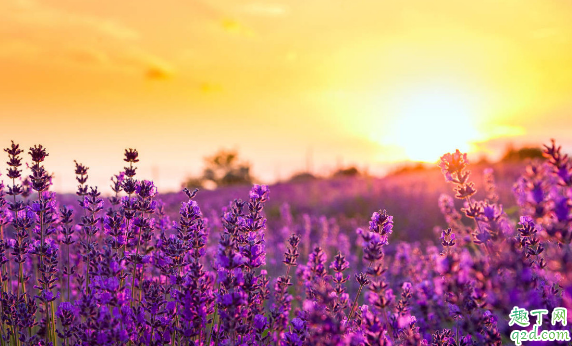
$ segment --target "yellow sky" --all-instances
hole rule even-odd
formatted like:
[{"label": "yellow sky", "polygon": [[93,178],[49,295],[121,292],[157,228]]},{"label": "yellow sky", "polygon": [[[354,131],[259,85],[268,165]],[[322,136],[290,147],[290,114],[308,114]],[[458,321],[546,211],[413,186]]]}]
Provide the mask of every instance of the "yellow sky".
[{"label": "yellow sky", "polygon": [[385,162],[407,159],[430,160],[446,149],[487,150],[502,148],[504,142],[537,143],[553,137],[570,146],[572,139],[572,2],[561,0],[404,1],[354,0],[269,1],[229,0],[122,0],[1,0],[0,5],[0,130],[4,148],[12,138],[26,147],[42,142],[51,153],[46,167],[57,174],[56,189],[71,190],[74,158],[91,167],[93,183],[102,184],[122,167],[121,157],[124,147],[135,147],[141,152],[141,177],[158,177],[162,190],[176,189],[185,175],[201,171],[201,158],[220,148],[238,148],[242,156],[254,164],[254,172],[266,182],[304,168],[307,154],[311,152],[314,169],[326,171],[340,162],[375,169]]}]

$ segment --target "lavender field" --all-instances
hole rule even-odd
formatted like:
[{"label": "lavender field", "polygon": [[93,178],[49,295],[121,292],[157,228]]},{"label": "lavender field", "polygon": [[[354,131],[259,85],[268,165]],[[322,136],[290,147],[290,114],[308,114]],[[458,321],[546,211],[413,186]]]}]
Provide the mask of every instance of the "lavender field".
[{"label": "lavender field", "polygon": [[[332,178],[307,182],[231,187],[160,194],[152,181],[138,175],[139,152],[128,148],[109,186],[90,186],[89,168],[76,161],[77,195],[53,193],[47,149],[40,145],[26,149],[13,142],[5,150],[7,164],[0,191],[0,230],[1,345],[430,345],[470,345],[569,344],[570,320],[565,309],[572,308],[572,162],[554,142],[544,147],[545,159],[511,164],[473,164],[459,151],[443,155],[438,168],[381,177]],[[548,330],[543,340],[527,341],[529,330],[539,335]]]}]

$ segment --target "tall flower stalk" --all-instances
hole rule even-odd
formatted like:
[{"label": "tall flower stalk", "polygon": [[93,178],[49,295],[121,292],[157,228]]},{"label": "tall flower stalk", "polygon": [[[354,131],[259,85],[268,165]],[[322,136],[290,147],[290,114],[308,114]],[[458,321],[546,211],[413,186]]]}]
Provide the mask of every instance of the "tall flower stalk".
[{"label": "tall flower stalk", "polygon": [[98,214],[103,208],[103,201],[100,197],[101,194],[96,187],[91,187],[85,196],[81,205],[85,211],[85,215],[81,219],[80,225],[82,228],[83,232],[86,236],[86,240],[82,244],[84,251],[84,261],[86,265],[86,282],[85,289],[88,294],[91,292],[90,282],[91,284],[90,276],[92,269],[92,259],[95,255],[97,250],[97,239],[96,237],[100,229],[99,225],[100,221]]},{"label": "tall flower stalk", "polygon": [[38,200],[34,204],[33,210],[36,213],[39,225],[36,232],[39,233],[40,241],[35,250],[39,262],[38,267],[41,276],[37,278],[39,284],[36,288],[39,290],[36,297],[44,303],[45,317],[45,342],[55,342],[55,334],[54,321],[49,321],[54,313],[52,302],[56,299],[51,290],[53,286],[52,276],[54,275],[54,260],[57,264],[57,250],[46,243],[46,236],[53,231],[48,227],[53,221],[53,196],[45,192],[48,190],[51,183],[51,178],[42,164],[48,155],[45,148],[41,145],[37,145],[31,147],[28,153],[31,157],[32,163],[31,169],[32,173],[29,177],[31,181],[31,188],[38,193]]},{"label": "tall flower stalk", "polygon": [[[18,267],[18,285],[17,294],[20,294],[20,287],[25,294],[26,290],[22,265],[26,258],[26,255],[29,242],[29,235],[28,230],[32,226],[24,227],[29,224],[27,222],[17,223],[16,219],[19,213],[25,210],[26,206],[23,202],[18,200],[18,197],[23,191],[22,185],[16,183],[16,179],[21,178],[21,159],[20,154],[24,151],[18,147],[20,146],[12,141],[11,146],[3,150],[8,154],[8,172],[7,177],[12,180],[12,184],[8,188],[7,195],[12,196],[12,200],[8,205],[8,209],[12,212],[14,216],[13,220],[14,226],[18,230],[16,244],[20,258],[17,259]],[[16,224],[23,226],[20,228],[16,227]],[[2,233],[2,239],[4,236],[2,231]]]},{"label": "tall flower stalk", "polygon": [[[359,285],[358,291],[348,315],[348,320],[350,322],[357,307],[359,296],[363,288],[371,284],[372,299],[379,302],[384,300],[383,293],[385,288],[382,281],[378,281],[385,271],[382,260],[384,255],[382,247],[388,244],[388,237],[393,233],[393,217],[387,214],[387,210],[382,210],[374,212],[369,223],[369,231],[358,229],[357,233],[362,237],[364,245],[364,253],[363,258],[368,264],[367,271],[356,274],[355,278]],[[377,304],[383,309],[385,308],[385,304]],[[374,278],[373,284],[370,277]]]},{"label": "tall flower stalk", "polygon": [[70,281],[71,277],[75,272],[75,266],[71,265],[70,256],[70,246],[76,242],[71,238],[74,232],[73,221],[73,210],[63,206],[60,210],[60,214],[61,232],[62,238],[61,243],[66,246],[66,260],[65,264],[63,268],[63,274],[65,275],[67,284],[66,285],[67,302],[71,301],[71,288]]},{"label": "tall flower stalk", "polygon": [[135,215],[136,209],[136,201],[132,201],[131,196],[136,192],[137,186],[137,181],[135,178],[137,167],[134,167],[133,164],[139,162],[137,149],[125,149],[124,160],[125,162],[129,163],[129,167],[124,167],[125,177],[122,183],[123,190],[128,196],[122,200],[123,212],[127,220],[126,232],[125,237],[126,241],[121,255],[124,256],[126,248],[130,240],[133,239],[133,234],[131,230],[130,224]]},{"label": "tall flower stalk", "polygon": [[461,153],[458,149],[453,153],[447,153],[441,157],[439,165],[446,181],[455,184],[456,199],[466,199],[468,206],[463,210],[466,216],[474,219],[478,229],[478,233],[474,234],[475,238],[475,243],[480,244],[484,244],[486,249],[489,244],[490,235],[482,228],[478,218],[482,215],[482,207],[477,203],[473,203],[471,198],[476,192],[473,182],[469,180],[471,172],[465,169],[469,163],[466,153]]},{"label": "tall flower stalk", "polygon": [[157,193],[157,189],[151,181],[143,180],[138,183],[136,188],[137,198],[137,210],[139,215],[135,219],[133,225],[137,231],[137,241],[134,252],[128,256],[128,262],[133,263],[132,282],[132,303],[135,301],[137,272],[138,266],[141,266],[141,273],[139,277],[139,302],[141,298],[142,291],[141,286],[142,278],[145,271],[145,263],[149,262],[148,256],[140,254],[140,251],[145,251],[147,249],[140,249],[151,240],[154,228],[154,219],[148,217],[155,212],[156,203],[153,199]]},{"label": "tall flower stalk", "polygon": [[[87,217],[87,211],[84,207],[84,197],[87,195],[89,187],[87,184],[89,167],[75,161],[75,178],[78,184],[76,194],[78,197],[79,206],[83,209],[82,217]],[[82,252],[82,256],[77,256],[81,258],[86,258],[87,256],[85,252],[87,240],[87,234],[86,236],[85,231],[82,227],[79,236],[79,242],[81,246]],[[85,264],[86,266],[84,275],[77,275],[76,279],[81,287],[85,283],[87,287],[87,280],[89,267]],[[74,265],[73,269],[70,268],[70,273],[74,275],[77,270]]]}]

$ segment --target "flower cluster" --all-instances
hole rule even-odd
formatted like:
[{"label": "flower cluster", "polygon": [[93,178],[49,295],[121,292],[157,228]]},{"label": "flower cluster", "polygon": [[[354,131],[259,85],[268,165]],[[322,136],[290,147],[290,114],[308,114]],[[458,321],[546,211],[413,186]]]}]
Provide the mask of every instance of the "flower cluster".
[{"label": "flower cluster", "polygon": [[[554,142],[545,148],[546,161],[531,162],[514,187],[520,218],[502,208],[502,189],[497,186],[493,169],[484,171],[484,197],[480,201],[476,183],[469,179],[467,155],[457,151],[443,156],[439,165],[447,183],[453,183],[455,198],[443,193],[435,202],[445,217],[445,227],[439,226],[432,243],[394,241],[403,218],[392,216],[393,204],[372,213],[370,220],[352,220],[352,229],[332,218],[284,204],[279,208],[273,208],[268,186],[254,184],[244,200],[235,199],[221,212],[199,202],[203,192],[186,190],[165,202],[154,183],[136,175],[139,153],[134,149],[125,149],[123,170],[112,177],[110,193],[88,185],[88,167],[76,161],[77,200],[70,203],[52,191],[47,148],[37,145],[29,149],[29,173],[23,174],[23,150],[13,142],[5,151],[8,156],[5,182],[0,183],[0,346],[49,345],[79,346],[90,345],[262,345],[285,346],[328,345],[503,345],[511,330],[505,320],[513,306],[552,310],[560,305],[572,309],[572,161]],[[275,213],[282,216],[275,223],[266,219]],[[415,218],[418,210],[410,207],[411,219]]]}]

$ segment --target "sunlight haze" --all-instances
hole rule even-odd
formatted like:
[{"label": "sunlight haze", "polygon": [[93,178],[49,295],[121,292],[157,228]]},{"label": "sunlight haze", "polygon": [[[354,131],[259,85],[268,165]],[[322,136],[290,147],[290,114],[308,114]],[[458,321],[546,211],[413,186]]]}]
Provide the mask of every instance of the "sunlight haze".
[{"label": "sunlight haze", "polygon": [[372,0],[253,1],[215,0],[114,1],[106,0],[1,0],[0,7],[0,105],[2,147],[7,147],[12,139],[25,148],[41,143],[48,148],[47,169],[56,173],[55,190],[72,191],[73,159],[89,158],[91,183],[106,186],[110,176],[122,169],[124,148],[136,148],[140,151],[139,175],[156,179],[160,190],[177,190],[185,176],[201,172],[204,157],[221,148],[236,148],[244,159],[252,163],[255,176],[268,183],[306,169],[309,152],[316,173],[329,173],[339,165],[356,165],[373,173],[382,171],[385,164],[407,160],[435,162],[443,153],[457,149],[498,158],[508,143],[538,145],[554,137],[567,148],[572,148],[572,138],[567,130],[572,124],[572,2],[543,0],[469,1],[454,0],[393,2]]}]

